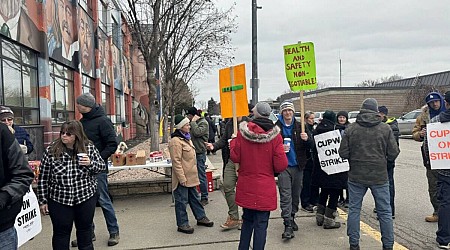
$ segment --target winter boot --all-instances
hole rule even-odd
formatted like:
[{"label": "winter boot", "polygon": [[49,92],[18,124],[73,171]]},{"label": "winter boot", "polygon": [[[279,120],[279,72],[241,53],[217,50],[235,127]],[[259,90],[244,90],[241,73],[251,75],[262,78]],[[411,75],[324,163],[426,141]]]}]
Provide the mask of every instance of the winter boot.
[{"label": "winter boot", "polygon": [[324,222],[325,207],[323,205],[319,204],[318,206],[317,204],[316,218],[316,222],[318,226],[322,226]]},{"label": "winter boot", "polygon": [[292,218],[292,227],[293,231],[298,231],[299,228],[296,222],[295,221],[295,215],[293,215]]},{"label": "winter boot", "polygon": [[284,223],[285,227],[284,231],[282,235],[282,239],[290,239],[295,237],[292,226],[292,221],[288,220],[285,220]]},{"label": "winter boot", "polygon": [[336,210],[333,210],[327,207],[325,211],[324,221],[323,226],[324,229],[333,229],[340,228],[341,226],[340,222],[336,222],[335,219],[335,214]]}]

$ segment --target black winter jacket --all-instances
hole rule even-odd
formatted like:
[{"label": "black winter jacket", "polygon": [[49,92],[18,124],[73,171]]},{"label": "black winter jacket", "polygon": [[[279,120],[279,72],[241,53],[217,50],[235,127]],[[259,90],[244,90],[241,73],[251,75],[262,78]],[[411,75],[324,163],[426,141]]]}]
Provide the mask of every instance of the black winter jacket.
[{"label": "black winter jacket", "polygon": [[0,123],[0,173],[0,233],[14,226],[16,216],[21,210],[24,194],[28,191],[34,175],[26,160],[18,143],[13,135],[5,124]]},{"label": "black winter jacket", "polygon": [[82,114],[84,116],[80,121],[89,140],[91,140],[99,151],[102,158],[105,162],[106,166],[108,166],[108,158],[116,151],[118,144],[116,140],[116,135],[113,124],[109,118],[105,114],[103,107],[97,104],[90,112]]},{"label": "black winter jacket", "polygon": [[[228,140],[232,138],[231,137],[233,133],[233,120],[231,119],[226,123],[224,132],[220,139],[217,142],[213,143],[214,148],[214,152],[220,149],[222,149],[222,159],[224,164],[224,168],[228,161],[230,156],[230,152]],[[243,117],[241,122],[244,121],[249,121],[251,120],[247,117]],[[239,126],[240,122],[238,122]]]},{"label": "black winter jacket", "polygon": [[[316,147],[314,147],[314,163],[312,177],[312,185],[317,186],[321,188],[342,189],[346,189],[347,187],[348,176],[348,172],[343,172],[329,175],[322,170],[321,167]],[[345,126],[339,125],[333,122],[326,119],[323,119],[317,126],[313,133],[315,135],[322,134],[331,131],[339,129],[345,129]]]}]

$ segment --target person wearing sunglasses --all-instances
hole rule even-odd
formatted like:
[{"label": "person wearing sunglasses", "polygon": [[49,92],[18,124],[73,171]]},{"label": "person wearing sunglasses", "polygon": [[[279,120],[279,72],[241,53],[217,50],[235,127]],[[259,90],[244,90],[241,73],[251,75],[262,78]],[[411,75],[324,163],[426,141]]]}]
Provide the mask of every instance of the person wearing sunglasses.
[{"label": "person wearing sunglasses", "polygon": [[82,125],[79,121],[69,121],[62,124],[59,138],[56,139],[45,151],[41,161],[37,192],[40,210],[43,215],[50,215],[53,227],[52,245],[54,249],[69,249],[70,239],[73,224],[75,223],[77,239],[79,249],[94,249],[91,236],[93,229],[92,227],[95,208],[98,199],[97,188],[97,180],[96,175],[106,169],[105,163],[93,143],[89,140],[84,132]]},{"label": "person wearing sunglasses", "polygon": [[14,124],[14,113],[9,107],[1,106],[0,107],[0,121],[5,124],[7,125],[10,130],[14,135],[20,146],[24,154],[29,155],[34,149],[33,145],[30,140],[30,137],[27,131],[23,128]]}]

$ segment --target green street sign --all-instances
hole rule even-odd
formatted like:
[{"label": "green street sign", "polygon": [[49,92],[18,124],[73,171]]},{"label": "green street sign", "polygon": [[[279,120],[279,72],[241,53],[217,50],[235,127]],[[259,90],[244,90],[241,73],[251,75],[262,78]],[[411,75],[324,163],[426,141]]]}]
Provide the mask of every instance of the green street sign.
[{"label": "green street sign", "polygon": [[311,42],[307,42],[305,43],[301,43],[289,45],[284,46],[284,50],[285,68],[286,76],[290,89],[295,92],[303,90],[308,90],[317,89],[316,69],[315,65],[315,61],[314,44]]}]

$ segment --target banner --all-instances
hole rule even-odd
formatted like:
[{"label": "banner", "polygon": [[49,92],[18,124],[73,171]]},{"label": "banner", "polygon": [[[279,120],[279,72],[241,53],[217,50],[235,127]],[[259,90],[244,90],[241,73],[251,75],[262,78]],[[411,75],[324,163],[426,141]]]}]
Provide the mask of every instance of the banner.
[{"label": "banner", "polygon": [[21,211],[16,218],[15,225],[16,230],[18,235],[18,245],[19,247],[41,232],[42,227],[41,220],[41,216],[40,212],[37,198],[31,186],[30,187],[29,191],[24,195],[23,200],[22,210]]},{"label": "banner", "polygon": [[341,140],[341,135],[339,130],[335,130],[314,136],[316,148],[317,148],[320,166],[323,171],[329,175],[349,171],[349,164],[347,160],[340,157],[338,151],[340,146]]},{"label": "banner", "polygon": [[427,126],[427,137],[431,169],[450,169],[450,163],[449,165],[450,157],[450,123],[428,123]]}]

